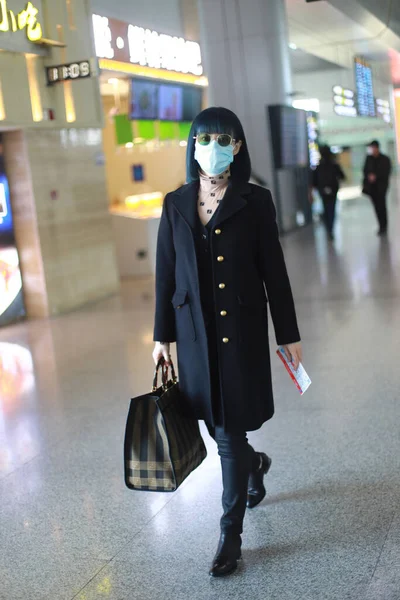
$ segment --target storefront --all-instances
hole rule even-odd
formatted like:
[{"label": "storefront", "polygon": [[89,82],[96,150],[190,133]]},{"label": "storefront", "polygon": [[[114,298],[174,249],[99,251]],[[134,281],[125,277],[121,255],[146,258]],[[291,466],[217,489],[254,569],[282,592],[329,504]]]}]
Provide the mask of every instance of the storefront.
[{"label": "storefront", "polygon": [[206,102],[205,95],[207,80],[203,73],[200,47],[198,43],[144,29],[136,24],[127,23],[99,15],[93,15],[93,24],[96,53],[99,60],[101,97],[104,114],[103,148],[110,210],[112,214],[120,276],[147,275],[154,272],[156,233],[165,193],[185,183],[185,153],[191,123]]},{"label": "storefront", "polygon": [[111,220],[108,207],[104,167],[97,158],[102,154],[103,112],[99,93],[98,68],[94,50],[91,5],[89,1],[69,2],[62,0],[0,0],[0,298],[0,326],[18,319],[25,314],[29,317],[44,317],[70,310],[115,292],[119,286],[115,257]]}]

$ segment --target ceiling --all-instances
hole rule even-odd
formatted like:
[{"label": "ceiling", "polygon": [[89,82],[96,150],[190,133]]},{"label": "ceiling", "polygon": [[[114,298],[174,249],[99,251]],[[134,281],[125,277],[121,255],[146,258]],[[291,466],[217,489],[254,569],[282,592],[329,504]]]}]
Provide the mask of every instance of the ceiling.
[{"label": "ceiling", "polygon": [[[320,70],[325,62],[325,69],[332,68],[332,64],[346,68],[352,68],[354,56],[361,55],[373,63],[375,77],[387,84],[393,83],[400,84],[400,0],[323,0],[313,3],[307,3],[303,0],[285,0],[287,10],[290,42],[298,47],[303,52],[292,52],[293,70],[297,73]],[[306,59],[305,55],[311,55],[319,60]]]},{"label": "ceiling", "polygon": [[292,71],[295,74],[299,74],[309,72],[332,70],[338,70],[338,65],[314,55],[308,53],[298,48],[299,49],[291,49],[290,54],[290,59]]}]

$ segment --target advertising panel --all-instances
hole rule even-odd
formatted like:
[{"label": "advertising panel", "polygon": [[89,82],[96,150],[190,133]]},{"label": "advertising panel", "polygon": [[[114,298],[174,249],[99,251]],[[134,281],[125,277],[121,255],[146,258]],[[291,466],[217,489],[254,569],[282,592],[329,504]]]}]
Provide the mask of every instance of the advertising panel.
[{"label": "advertising panel", "polygon": [[2,138],[0,133],[0,326],[8,324],[21,318],[25,315],[25,311],[22,286],[22,280],[19,263],[19,258],[15,240],[11,207],[9,188],[4,166],[4,162]]}]

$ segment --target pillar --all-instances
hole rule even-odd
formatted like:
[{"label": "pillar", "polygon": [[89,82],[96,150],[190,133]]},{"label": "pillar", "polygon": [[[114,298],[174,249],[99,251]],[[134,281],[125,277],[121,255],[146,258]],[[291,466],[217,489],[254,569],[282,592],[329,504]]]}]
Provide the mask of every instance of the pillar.
[{"label": "pillar", "polygon": [[291,104],[292,87],[285,5],[285,0],[198,0],[203,58],[207,75],[209,79],[209,106],[224,106],[234,111],[242,121],[248,141],[254,172],[268,181],[268,187],[273,188],[273,169],[266,106],[270,104]]}]

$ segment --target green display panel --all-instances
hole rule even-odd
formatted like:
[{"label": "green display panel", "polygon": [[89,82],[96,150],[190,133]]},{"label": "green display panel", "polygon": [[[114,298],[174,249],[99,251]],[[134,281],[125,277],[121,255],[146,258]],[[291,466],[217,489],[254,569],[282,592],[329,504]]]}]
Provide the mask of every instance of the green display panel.
[{"label": "green display panel", "polygon": [[133,133],[132,122],[125,113],[121,115],[117,115],[114,117],[116,140],[118,145],[124,145],[133,142]]},{"label": "green display panel", "polygon": [[145,140],[152,140],[156,138],[155,121],[145,120],[139,120],[135,122],[136,132],[137,130],[137,136]]},{"label": "green display panel", "polygon": [[177,139],[178,135],[178,130],[176,122],[164,121],[160,121],[159,128],[160,136],[160,140],[164,141],[169,140]]},{"label": "green display panel", "polygon": [[179,139],[183,141],[187,141],[189,136],[192,123],[190,122],[183,122],[179,123]]}]

